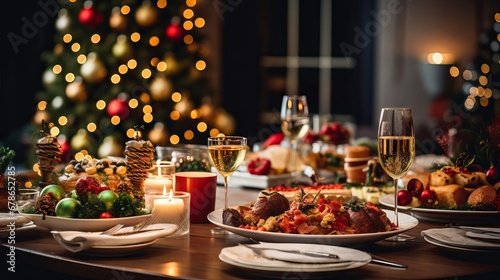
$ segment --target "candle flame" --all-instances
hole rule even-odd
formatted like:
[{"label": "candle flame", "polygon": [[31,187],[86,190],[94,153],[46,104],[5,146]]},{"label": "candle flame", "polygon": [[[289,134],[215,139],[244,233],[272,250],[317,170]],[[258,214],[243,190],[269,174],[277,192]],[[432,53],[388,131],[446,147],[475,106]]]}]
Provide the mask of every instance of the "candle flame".
[{"label": "candle flame", "polygon": [[166,185],[164,185],[163,188],[163,194],[164,196],[167,195],[166,189]]},{"label": "candle flame", "polygon": [[170,190],[169,197],[169,201],[171,201],[173,196],[173,192],[171,188]]}]

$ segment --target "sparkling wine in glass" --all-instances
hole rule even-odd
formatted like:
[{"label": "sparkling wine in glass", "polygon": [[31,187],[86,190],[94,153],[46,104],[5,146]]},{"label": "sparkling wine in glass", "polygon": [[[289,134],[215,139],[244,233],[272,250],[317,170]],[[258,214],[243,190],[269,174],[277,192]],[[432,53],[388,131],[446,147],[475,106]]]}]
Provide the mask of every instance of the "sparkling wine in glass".
[{"label": "sparkling wine in glass", "polygon": [[296,177],[298,173],[297,166],[297,151],[298,141],[304,137],[309,129],[309,116],[307,100],[306,96],[302,95],[294,95],[290,96],[283,96],[280,115],[281,119],[281,130],[290,140],[292,151],[291,162],[292,170],[291,168],[292,177]]},{"label": "sparkling wine in glass", "polygon": [[[223,177],[224,181],[225,194],[224,201],[224,209],[228,209],[228,186],[229,178],[239,167],[243,162],[248,148],[247,143],[247,138],[238,136],[223,136],[219,137],[212,137],[208,138],[208,148],[210,161],[219,174]],[[212,233],[217,234],[225,233],[225,231],[219,228],[212,230]]]},{"label": "sparkling wine in glass", "polygon": [[394,222],[397,227],[399,226],[398,217],[397,197],[398,189],[398,180],[407,173],[413,163],[415,156],[415,139],[413,122],[412,117],[412,112],[410,108],[382,108],[380,118],[378,130],[378,158],[383,169],[394,181],[394,209],[395,217]]}]

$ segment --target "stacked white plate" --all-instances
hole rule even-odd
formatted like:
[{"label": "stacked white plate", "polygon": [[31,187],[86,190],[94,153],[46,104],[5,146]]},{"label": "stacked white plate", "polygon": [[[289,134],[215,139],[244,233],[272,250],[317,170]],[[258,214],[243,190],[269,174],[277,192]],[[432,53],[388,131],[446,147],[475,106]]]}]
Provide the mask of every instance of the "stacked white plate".
[{"label": "stacked white plate", "polygon": [[[266,258],[258,256],[250,249],[241,245],[223,248],[219,256],[220,260],[231,265],[254,270],[284,272],[322,272],[352,269],[364,266],[371,261],[371,256],[364,252],[354,249],[344,247],[314,244],[288,243],[262,243],[250,245],[260,248],[266,248]],[[283,253],[272,249],[303,250],[334,254],[340,258],[336,259],[328,259],[321,257],[309,257],[288,253]]]},{"label": "stacked white plate", "polygon": [[3,235],[7,235],[12,231],[16,231],[31,229],[36,227],[30,218],[16,213],[0,213],[0,235],[5,236]]},{"label": "stacked white plate", "polygon": [[478,233],[458,228],[448,227],[446,228],[435,228],[422,231],[421,235],[426,241],[436,246],[458,251],[481,252],[493,253],[500,254],[500,233],[498,234]]}]

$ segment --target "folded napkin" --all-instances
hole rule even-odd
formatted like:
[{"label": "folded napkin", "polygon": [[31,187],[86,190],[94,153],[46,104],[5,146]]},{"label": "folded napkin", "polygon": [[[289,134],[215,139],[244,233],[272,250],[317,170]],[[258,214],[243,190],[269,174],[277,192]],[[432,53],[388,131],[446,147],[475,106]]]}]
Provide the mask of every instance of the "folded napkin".
[{"label": "folded napkin", "polygon": [[20,214],[12,213],[0,213],[0,227],[6,227],[14,223],[16,227],[24,225],[24,224],[29,222],[32,220],[28,217]]},{"label": "folded napkin", "polygon": [[500,243],[490,242],[486,241],[468,237],[467,231],[462,229],[456,228],[435,228],[422,231],[421,234],[424,238],[426,236],[446,245],[451,245],[457,247],[469,248],[484,249],[492,249],[496,250],[500,249]]},{"label": "folded napkin", "polygon": [[[79,252],[95,246],[120,246],[138,244],[144,243],[168,236],[177,230],[178,226],[174,224],[152,224],[141,230],[158,229],[158,230],[141,232],[128,235],[120,235],[114,236],[106,235],[102,235],[98,232],[66,231],[51,231],[51,232],[58,243],[66,249],[72,252]],[[125,227],[115,234],[126,233],[132,231],[132,227]]]}]

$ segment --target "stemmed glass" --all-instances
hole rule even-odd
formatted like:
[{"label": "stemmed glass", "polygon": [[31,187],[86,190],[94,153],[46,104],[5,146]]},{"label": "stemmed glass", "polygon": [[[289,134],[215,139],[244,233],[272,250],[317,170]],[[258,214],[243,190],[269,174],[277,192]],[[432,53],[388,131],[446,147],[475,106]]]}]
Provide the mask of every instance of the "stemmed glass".
[{"label": "stemmed glass", "polygon": [[394,209],[395,217],[394,222],[396,227],[399,227],[398,216],[398,205],[397,201],[398,195],[398,180],[407,173],[413,163],[415,155],[415,139],[413,122],[412,117],[412,112],[410,108],[382,108],[380,118],[378,130],[378,158],[383,169],[394,181]]},{"label": "stemmed glass", "polygon": [[280,115],[281,121],[281,130],[290,140],[292,150],[291,163],[292,169],[290,170],[294,179],[298,175],[297,166],[297,151],[298,141],[305,136],[309,128],[309,116],[307,100],[306,96],[302,95],[293,95],[289,96],[283,96]]},{"label": "stemmed glass", "polygon": [[[208,145],[209,157],[212,164],[224,180],[225,194],[224,202],[225,204],[224,209],[228,209],[228,187],[229,177],[237,170],[244,160],[248,148],[247,143],[247,138],[238,136],[223,136],[219,137],[212,137],[208,138]],[[220,228],[212,229],[212,233],[217,234],[224,234],[226,231]]]}]

